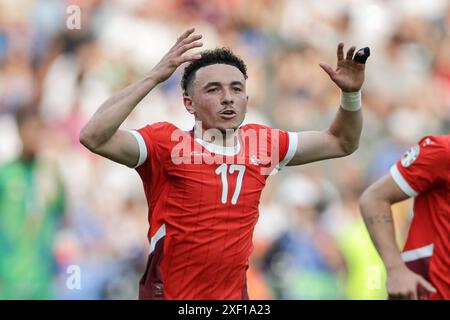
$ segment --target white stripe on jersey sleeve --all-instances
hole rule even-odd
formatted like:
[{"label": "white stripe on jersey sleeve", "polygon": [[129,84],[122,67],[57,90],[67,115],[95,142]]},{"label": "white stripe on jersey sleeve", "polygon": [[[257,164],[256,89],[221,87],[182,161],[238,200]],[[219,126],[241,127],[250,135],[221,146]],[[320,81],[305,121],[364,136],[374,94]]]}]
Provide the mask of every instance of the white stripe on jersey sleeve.
[{"label": "white stripe on jersey sleeve", "polygon": [[433,243],[426,246],[411,250],[407,251],[401,253],[402,260],[405,262],[415,261],[416,260],[428,257],[432,257],[434,249],[434,245]]},{"label": "white stripe on jersey sleeve", "polygon": [[279,170],[280,170],[289,163],[295,154],[297,150],[298,142],[298,134],[295,132],[288,132],[288,136],[289,142],[288,150],[283,160],[279,162],[278,169]]},{"label": "white stripe on jersey sleeve", "polygon": [[138,144],[139,148],[139,156],[138,163],[132,168],[136,168],[143,164],[146,160],[148,155],[147,152],[147,148],[144,140],[142,136],[139,132],[134,130],[130,130],[129,132],[134,136]]},{"label": "white stripe on jersey sleeve", "polygon": [[165,224],[163,223],[152,238],[151,237],[150,244],[150,254],[153,252],[158,241],[166,235],[166,231]]},{"label": "white stripe on jersey sleeve", "polygon": [[395,164],[390,168],[390,173],[393,179],[400,188],[404,193],[411,197],[416,197],[418,194],[408,183],[404,178],[401,173],[398,169],[396,164]]}]

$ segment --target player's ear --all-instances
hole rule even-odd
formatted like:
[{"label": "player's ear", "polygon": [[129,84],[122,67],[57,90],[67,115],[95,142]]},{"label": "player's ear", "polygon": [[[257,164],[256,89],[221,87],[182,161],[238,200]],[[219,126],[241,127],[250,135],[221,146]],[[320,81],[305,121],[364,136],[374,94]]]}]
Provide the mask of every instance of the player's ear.
[{"label": "player's ear", "polygon": [[192,99],[190,96],[185,93],[183,95],[183,102],[186,109],[190,114],[194,114],[195,112],[195,110]]}]

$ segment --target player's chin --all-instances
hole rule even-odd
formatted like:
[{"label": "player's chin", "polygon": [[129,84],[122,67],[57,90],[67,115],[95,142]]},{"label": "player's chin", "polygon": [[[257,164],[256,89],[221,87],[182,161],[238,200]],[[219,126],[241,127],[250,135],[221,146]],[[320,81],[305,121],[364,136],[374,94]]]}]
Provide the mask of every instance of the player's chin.
[{"label": "player's chin", "polygon": [[242,120],[236,119],[233,119],[229,120],[221,121],[218,127],[219,130],[223,132],[228,131],[237,131],[240,126],[242,122]]}]

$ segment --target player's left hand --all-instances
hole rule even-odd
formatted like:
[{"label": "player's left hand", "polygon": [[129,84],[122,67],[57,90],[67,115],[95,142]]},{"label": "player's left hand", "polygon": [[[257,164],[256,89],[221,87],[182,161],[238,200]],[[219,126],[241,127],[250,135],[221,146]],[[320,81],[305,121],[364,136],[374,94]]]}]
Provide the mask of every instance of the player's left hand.
[{"label": "player's left hand", "polygon": [[323,63],[319,63],[320,67],[329,75],[331,79],[342,91],[349,92],[355,92],[360,90],[362,86],[364,81],[365,63],[359,63],[353,60],[353,57],[356,47],[352,46],[348,51],[344,59],[344,44],[339,42],[337,49],[337,67],[335,71],[329,64]]}]

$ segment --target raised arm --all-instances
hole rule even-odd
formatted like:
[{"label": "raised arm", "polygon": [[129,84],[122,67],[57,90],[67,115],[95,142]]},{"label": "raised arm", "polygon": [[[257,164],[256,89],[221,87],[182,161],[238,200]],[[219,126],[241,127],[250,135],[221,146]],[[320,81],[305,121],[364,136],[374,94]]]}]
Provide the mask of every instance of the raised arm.
[{"label": "raised arm", "polygon": [[364,81],[365,64],[354,61],[353,56],[355,51],[355,47],[350,47],[344,59],[344,43],[339,43],[337,50],[337,67],[334,71],[332,67],[325,63],[320,64],[321,68],[328,74],[331,79],[341,90],[341,100],[340,107],[336,115],[334,120],[328,129],[324,131],[306,131],[297,133],[299,142],[296,152],[291,160],[287,165],[289,166],[302,164],[332,158],[342,157],[352,153],[358,148],[362,127],[361,97],[360,90]]},{"label": "raised arm", "polygon": [[202,43],[198,41],[202,36],[200,35],[193,35],[194,27],[183,33],[177,40],[175,44],[154,68],[141,80],[123,89],[104,102],[80,132],[80,142],[86,147],[93,152],[119,163],[132,167],[138,163],[139,155],[139,146],[132,134],[127,131],[118,129],[121,125],[137,105],[156,85],[167,80],[180,65],[186,62],[192,61],[200,58],[200,54],[184,54],[189,50],[196,47],[201,47]]},{"label": "raised arm", "polygon": [[434,287],[421,276],[411,271],[402,260],[395,238],[395,232],[391,208],[391,204],[410,198],[399,187],[392,177],[388,174],[376,182],[367,189],[360,198],[360,205],[363,218],[372,240],[385,265],[387,273],[387,290],[390,299],[418,299],[418,287],[419,285],[431,292],[435,292]]}]

